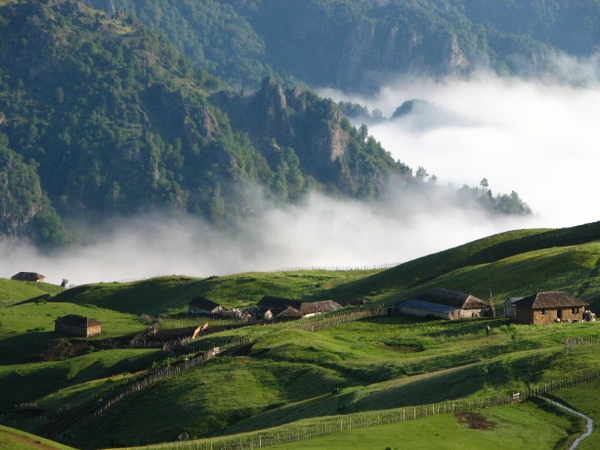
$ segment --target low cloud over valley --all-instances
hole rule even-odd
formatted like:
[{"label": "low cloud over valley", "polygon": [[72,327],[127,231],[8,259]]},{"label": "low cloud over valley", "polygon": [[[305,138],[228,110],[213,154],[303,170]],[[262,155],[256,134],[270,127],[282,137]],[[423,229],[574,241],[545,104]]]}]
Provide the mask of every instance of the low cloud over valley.
[{"label": "low cloud over valley", "polygon": [[535,212],[529,217],[492,218],[472,206],[458,205],[444,197],[405,194],[392,190],[380,200],[371,204],[312,193],[300,205],[263,207],[254,218],[223,230],[214,228],[198,218],[154,215],[110,221],[100,229],[86,228],[85,242],[49,255],[42,254],[26,242],[10,239],[0,240],[0,276],[9,277],[18,271],[37,271],[47,276],[49,282],[58,284],[65,277],[75,284],[103,281],[119,281],[162,275],[179,274],[202,277],[252,271],[262,271],[304,267],[366,267],[398,263],[506,230],[519,228],[571,226],[598,220],[600,216],[600,202],[596,201],[597,172],[600,167],[600,128],[596,123],[600,113],[600,88],[595,81],[579,80],[578,84],[549,80],[541,81],[501,78],[483,73],[469,80],[403,80],[383,89],[377,98],[364,99],[327,91],[321,93],[337,100],[353,101],[380,111],[388,119],[405,100],[418,99],[437,106],[438,115],[429,108],[418,108],[394,120],[389,119],[369,126],[369,131],[393,156],[416,170],[420,166],[436,176],[438,185],[477,186],[482,178],[486,178],[493,193],[509,194],[513,189]]}]

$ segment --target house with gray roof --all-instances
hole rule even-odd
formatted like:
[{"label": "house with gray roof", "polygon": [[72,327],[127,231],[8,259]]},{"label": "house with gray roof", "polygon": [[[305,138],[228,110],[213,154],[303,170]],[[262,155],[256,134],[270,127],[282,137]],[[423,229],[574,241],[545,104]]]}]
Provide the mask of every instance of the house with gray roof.
[{"label": "house with gray roof", "polygon": [[451,320],[463,318],[480,317],[489,316],[491,312],[489,304],[473,295],[440,288],[434,288],[415,297],[407,300],[397,305],[397,311],[401,314],[422,317],[428,316]]}]

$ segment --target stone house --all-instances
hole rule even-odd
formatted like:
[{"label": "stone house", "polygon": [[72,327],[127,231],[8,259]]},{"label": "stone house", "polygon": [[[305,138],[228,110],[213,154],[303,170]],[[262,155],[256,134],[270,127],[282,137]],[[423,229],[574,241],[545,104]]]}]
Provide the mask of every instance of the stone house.
[{"label": "stone house", "polygon": [[584,313],[587,303],[564,292],[551,291],[549,292],[539,292],[526,297],[514,303],[515,311],[515,319],[517,323],[526,324],[546,324],[554,322],[563,321],[571,322],[584,320]]},{"label": "stone house", "polygon": [[62,333],[80,337],[92,337],[101,334],[101,323],[96,319],[78,315],[71,314],[55,319],[55,332]]}]

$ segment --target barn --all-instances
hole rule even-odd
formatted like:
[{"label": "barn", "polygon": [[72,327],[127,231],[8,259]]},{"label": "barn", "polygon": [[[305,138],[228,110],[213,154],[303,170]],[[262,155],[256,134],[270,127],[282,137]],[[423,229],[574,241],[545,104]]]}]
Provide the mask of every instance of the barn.
[{"label": "barn", "polygon": [[401,303],[396,306],[397,311],[401,314],[422,317],[430,316],[450,320],[463,318],[480,317],[489,316],[491,312],[489,304],[479,298],[467,293],[456,292],[451,290],[439,288],[434,288],[415,297]]},{"label": "barn", "polygon": [[60,317],[55,320],[55,332],[62,333],[80,337],[92,337],[101,334],[101,323],[96,319],[78,315],[71,314]]},{"label": "barn", "polygon": [[517,323],[526,324],[546,324],[559,321],[564,321],[571,322],[584,320],[584,313],[587,303],[564,292],[556,291],[539,292],[526,297],[514,303],[515,311],[515,319]]}]

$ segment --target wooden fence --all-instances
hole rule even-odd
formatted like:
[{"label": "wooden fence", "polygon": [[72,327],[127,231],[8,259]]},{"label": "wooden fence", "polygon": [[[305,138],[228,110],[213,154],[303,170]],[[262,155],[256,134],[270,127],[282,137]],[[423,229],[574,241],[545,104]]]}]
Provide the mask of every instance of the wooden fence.
[{"label": "wooden fence", "polygon": [[281,427],[277,430],[257,432],[240,437],[226,437],[216,440],[203,440],[153,445],[146,447],[150,449],[216,450],[245,450],[285,444],[360,428],[397,423],[426,417],[439,414],[467,412],[483,408],[508,404],[522,401],[532,397],[539,396],[559,388],[566,387],[595,378],[600,377],[600,366],[576,372],[564,377],[553,379],[540,383],[522,391],[507,394],[484,398],[467,399],[422,405],[333,417],[310,424],[301,425],[294,427]]}]

